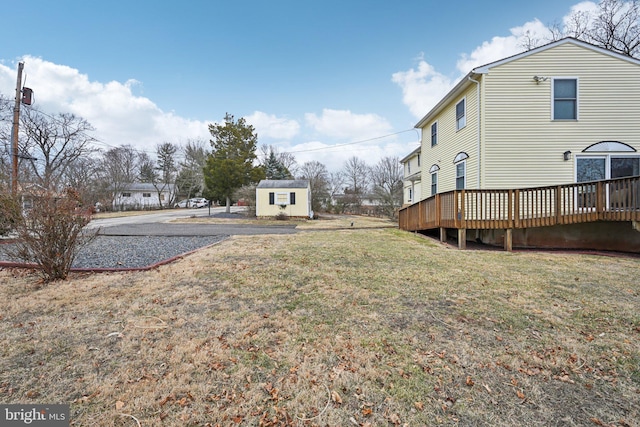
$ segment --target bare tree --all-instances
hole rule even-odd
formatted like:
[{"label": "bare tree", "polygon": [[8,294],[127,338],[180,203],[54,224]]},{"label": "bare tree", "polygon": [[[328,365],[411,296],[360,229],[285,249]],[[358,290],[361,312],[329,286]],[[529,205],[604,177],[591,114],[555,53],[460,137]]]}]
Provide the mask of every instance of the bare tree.
[{"label": "bare tree", "polygon": [[203,170],[206,164],[207,153],[205,141],[191,140],[182,149],[182,160],[179,164],[179,170],[176,182],[180,194],[188,199],[202,192],[204,188],[204,177]]},{"label": "bare tree", "polygon": [[598,9],[596,13],[591,14],[587,12],[578,10],[569,15],[563,26],[557,23],[553,24],[550,28],[551,34],[551,41],[555,41],[565,37],[573,37],[604,48],[627,56],[636,57],[640,56],[640,5],[638,0],[602,0],[598,5]]},{"label": "bare tree", "polygon": [[381,201],[381,206],[385,215],[391,217],[395,217],[396,209],[400,207],[402,202],[403,182],[403,172],[401,163],[397,157],[383,157],[372,169],[372,180],[374,191]]},{"label": "bare tree", "polygon": [[299,168],[299,178],[309,180],[311,191],[311,200],[312,210],[315,212],[319,212],[324,208],[326,208],[329,197],[329,190],[330,186],[329,181],[329,174],[326,166],[318,161],[312,161],[306,162]]},{"label": "bare tree", "polygon": [[123,145],[111,149],[104,153],[100,168],[100,172],[104,182],[108,183],[110,199],[108,205],[113,207],[114,197],[123,191],[127,185],[138,181],[140,174],[141,154],[130,145]]},{"label": "bare tree", "polygon": [[85,120],[72,114],[62,113],[54,117],[46,115],[33,108],[25,108],[21,118],[21,126],[25,134],[24,151],[37,161],[30,162],[34,174],[37,180],[37,184],[48,190],[60,190],[64,183],[63,179],[69,167],[80,158],[88,156],[97,151],[91,144],[96,140],[86,132],[92,131],[93,127]]},{"label": "bare tree", "polygon": [[369,178],[370,177],[369,168],[366,163],[357,157],[353,156],[346,161],[343,167],[343,171],[346,187],[344,190],[344,202],[346,206],[356,213],[360,213],[363,197],[368,192]]}]

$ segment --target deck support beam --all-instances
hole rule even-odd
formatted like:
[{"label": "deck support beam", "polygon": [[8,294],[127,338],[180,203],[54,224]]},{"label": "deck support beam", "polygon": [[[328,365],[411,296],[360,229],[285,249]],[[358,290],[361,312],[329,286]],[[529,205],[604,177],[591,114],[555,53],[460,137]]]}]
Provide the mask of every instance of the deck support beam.
[{"label": "deck support beam", "polygon": [[442,227],[440,227],[440,242],[445,243],[447,239],[447,235],[446,228]]},{"label": "deck support beam", "polygon": [[505,230],[504,241],[504,249],[509,252],[512,252],[513,248],[512,243],[513,236],[511,235],[513,234],[512,229],[507,229]]},{"label": "deck support beam", "polygon": [[458,229],[458,248],[462,250],[466,249],[466,229]]}]

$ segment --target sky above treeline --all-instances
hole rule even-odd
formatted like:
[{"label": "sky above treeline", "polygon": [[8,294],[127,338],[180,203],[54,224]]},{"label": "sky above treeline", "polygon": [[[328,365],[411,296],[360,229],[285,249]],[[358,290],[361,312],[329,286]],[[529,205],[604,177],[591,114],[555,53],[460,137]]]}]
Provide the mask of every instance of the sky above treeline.
[{"label": "sky above treeline", "polygon": [[110,1],[106,2],[30,0],[21,4],[11,19],[4,19],[5,38],[0,49],[0,93],[7,98],[14,98],[18,61],[24,61],[24,86],[34,89],[36,107],[49,114],[68,112],[85,118],[93,125],[98,147],[104,150],[127,143],[154,156],[156,144],[167,142],[183,145],[190,140],[210,141],[209,124],[222,122],[227,112],[255,126],[260,145],[270,145],[294,155],[299,164],[316,159],[332,170],[339,170],[348,158],[356,156],[372,166],[385,156],[404,157],[419,145],[419,132],[413,126],[472,68],[524,51],[522,37],[526,34],[544,40],[552,24],[560,24],[573,9],[593,10],[597,3],[556,0],[525,1],[435,2],[420,0],[324,0],[309,2],[294,0],[252,1]]}]

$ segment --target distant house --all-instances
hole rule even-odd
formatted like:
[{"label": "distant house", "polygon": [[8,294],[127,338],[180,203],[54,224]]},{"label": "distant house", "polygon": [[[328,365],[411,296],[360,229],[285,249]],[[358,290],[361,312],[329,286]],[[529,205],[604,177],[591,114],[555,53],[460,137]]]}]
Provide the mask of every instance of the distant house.
[{"label": "distant house", "polygon": [[400,161],[403,166],[403,205],[408,205],[421,200],[421,155],[422,147],[419,146]]},{"label": "distant house", "polygon": [[129,183],[123,185],[121,190],[115,191],[113,195],[113,210],[134,210],[157,209],[161,207],[170,207],[175,194],[175,186],[172,184],[167,184],[157,188],[153,183]]},{"label": "distant house", "polygon": [[256,217],[274,217],[280,215],[285,215],[291,217],[309,218],[313,217],[313,213],[311,209],[311,195],[310,184],[308,180],[261,180],[256,189]]}]

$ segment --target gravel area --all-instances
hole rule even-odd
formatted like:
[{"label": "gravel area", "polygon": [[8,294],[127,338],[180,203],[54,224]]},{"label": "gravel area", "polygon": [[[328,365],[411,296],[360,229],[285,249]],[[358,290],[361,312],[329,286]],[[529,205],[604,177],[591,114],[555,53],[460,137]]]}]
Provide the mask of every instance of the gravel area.
[{"label": "gravel area", "polygon": [[[93,242],[81,249],[74,262],[73,268],[104,268],[111,269],[140,268],[150,266],[160,262],[180,255],[218,242],[226,239],[228,235],[204,236],[106,236],[100,235]],[[0,247],[0,261],[10,261],[6,255],[5,250],[9,245],[4,243]]]}]

